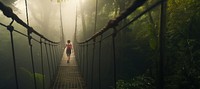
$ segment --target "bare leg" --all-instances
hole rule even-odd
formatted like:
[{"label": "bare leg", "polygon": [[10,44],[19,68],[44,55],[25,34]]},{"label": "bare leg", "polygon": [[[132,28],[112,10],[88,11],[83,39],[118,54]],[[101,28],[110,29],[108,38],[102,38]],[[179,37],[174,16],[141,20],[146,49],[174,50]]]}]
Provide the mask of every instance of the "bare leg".
[{"label": "bare leg", "polygon": [[70,60],[70,55],[66,56],[68,57],[67,62],[68,64]]}]

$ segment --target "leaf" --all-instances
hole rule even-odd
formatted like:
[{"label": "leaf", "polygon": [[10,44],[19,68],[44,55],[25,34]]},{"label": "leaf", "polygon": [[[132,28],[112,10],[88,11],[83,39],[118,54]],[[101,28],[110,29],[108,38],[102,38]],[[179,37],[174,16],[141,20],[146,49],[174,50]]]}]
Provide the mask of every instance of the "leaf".
[{"label": "leaf", "polygon": [[157,45],[156,40],[157,39],[152,38],[149,40],[149,44],[152,49],[155,50]]}]

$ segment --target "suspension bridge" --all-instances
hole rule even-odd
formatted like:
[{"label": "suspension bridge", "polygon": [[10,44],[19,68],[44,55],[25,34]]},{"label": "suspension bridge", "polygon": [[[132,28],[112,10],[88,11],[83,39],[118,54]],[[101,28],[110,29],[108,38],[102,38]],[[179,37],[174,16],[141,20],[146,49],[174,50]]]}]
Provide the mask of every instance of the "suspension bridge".
[{"label": "suspension bridge", "polygon": [[[74,35],[73,48],[73,52],[71,58],[70,63],[67,63],[67,60],[64,47],[65,47],[64,36],[63,29],[61,29],[61,33],[60,40],[56,42],[46,37],[42,34],[38,32],[32,27],[28,23],[28,18],[26,23],[15,14],[11,8],[7,6],[0,2],[0,9],[7,18],[11,18],[13,20],[9,24],[5,24],[0,21],[0,25],[5,28],[9,32],[10,38],[10,47],[12,52],[12,56],[14,81],[14,85],[15,89],[117,89],[117,67],[118,62],[116,58],[118,54],[116,53],[118,45],[117,42],[119,33],[121,32],[128,26],[139,18],[153,9],[161,5],[160,19],[161,18],[160,22],[161,26],[160,27],[160,31],[159,35],[160,39],[159,41],[160,45],[159,58],[160,56],[158,75],[158,80],[157,89],[163,89],[163,81],[164,83],[163,76],[163,46],[164,36],[163,37],[166,22],[165,18],[166,10],[166,5],[165,0],[160,0],[136,16],[128,23],[122,26],[118,26],[122,20],[123,21],[126,18],[138,8],[144,4],[148,0],[136,0],[133,4],[117,17],[115,19],[109,20],[109,22],[97,32],[96,32],[90,37],[83,41],[79,42],[77,39],[77,17],[76,20],[76,26]],[[29,72],[23,68],[18,68],[17,61],[16,59],[18,55],[18,51],[16,51],[15,44],[15,39],[12,34],[18,34],[22,36],[27,39],[28,44],[26,45],[29,49],[31,60],[31,67]],[[30,75],[30,85],[21,85],[27,83],[22,81],[21,82],[22,77],[28,78],[19,74],[20,71],[24,71]],[[27,33],[20,32],[13,24],[15,22],[22,26],[26,29]],[[36,54],[40,55],[40,61],[36,63],[35,58]],[[10,89],[11,85],[3,86],[3,84],[1,89]],[[39,65],[41,71],[39,75],[36,69]],[[37,48],[37,52],[36,52],[34,48],[37,44],[40,48]],[[95,30],[97,23],[95,23]]]}]

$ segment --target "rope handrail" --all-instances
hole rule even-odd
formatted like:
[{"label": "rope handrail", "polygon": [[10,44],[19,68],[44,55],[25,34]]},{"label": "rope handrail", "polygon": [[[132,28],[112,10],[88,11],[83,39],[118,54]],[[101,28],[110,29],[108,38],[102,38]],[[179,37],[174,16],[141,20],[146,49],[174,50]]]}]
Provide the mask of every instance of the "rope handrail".
[{"label": "rope handrail", "polygon": [[[97,43],[101,41],[106,39],[107,38],[112,36],[112,35],[121,31],[126,27],[131,24],[131,23],[135,21],[139,18],[146,13],[159,5],[163,2],[167,0],[161,0],[163,1],[159,1],[154,4],[147,9],[142,12],[136,16],[131,20],[129,21],[131,22],[129,22],[117,30],[116,31],[115,33],[110,33],[112,34],[108,35],[97,41],[95,41],[95,43]],[[76,42],[81,45],[86,45],[83,43],[86,43],[90,41],[98,36],[103,34],[105,31],[101,31],[106,29],[107,28],[104,28],[95,34],[90,38],[85,41],[81,42]],[[92,45],[94,42],[90,42],[92,43],[89,43],[89,45]],[[113,27],[115,26],[111,27],[111,28],[115,28]],[[109,29],[108,27],[106,31]],[[96,37],[93,37],[94,36]]]},{"label": "rope handrail", "polygon": [[125,10],[127,11],[125,11],[119,16],[115,19],[113,20],[108,21],[107,25],[103,27],[100,31],[97,32],[92,36],[84,41],[80,42],[76,42],[79,44],[83,44],[88,42],[89,41],[90,41],[100,35],[107,31],[111,28],[113,28],[118,25],[119,22],[121,21],[133,12],[139,7],[143,5],[147,0],[136,0],[130,7]]},{"label": "rope handrail", "polygon": [[[23,21],[14,13],[13,14],[13,10],[9,7],[5,5],[1,2],[0,3],[0,9],[3,13],[3,14],[9,18],[13,18],[11,19],[15,21],[18,23],[26,28],[27,28],[27,29],[30,34],[33,33],[37,35],[47,41],[54,44],[59,44],[60,42],[61,41],[57,42],[53,41],[48,39],[48,38],[45,37],[41,34],[28,25]],[[8,27],[7,26],[1,23],[0,25],[4,26]]]}]

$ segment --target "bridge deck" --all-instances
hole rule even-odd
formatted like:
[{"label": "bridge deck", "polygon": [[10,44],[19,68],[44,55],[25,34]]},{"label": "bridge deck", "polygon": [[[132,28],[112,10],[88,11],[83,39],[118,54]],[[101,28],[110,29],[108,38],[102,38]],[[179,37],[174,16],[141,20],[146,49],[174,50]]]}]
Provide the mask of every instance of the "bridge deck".
[{"label": "bridge deck", "polygon": [[79,71],[77,63],[76,63],[74,54],[72,53],[70,62],[68,64],[67,61],[67,57],[65,53],[64,51],[64,53],[63,58],[61,62],[61,65],[59,67],[57,76],[53,85],[51,89],[86,89],[84,80],[83,79],[81,76],[80,72]]}]

